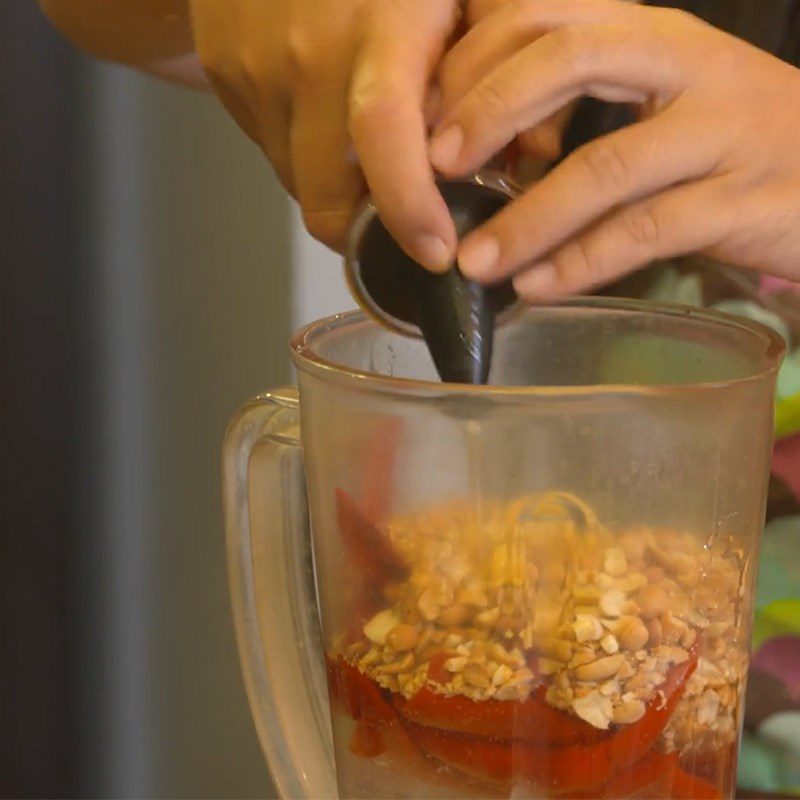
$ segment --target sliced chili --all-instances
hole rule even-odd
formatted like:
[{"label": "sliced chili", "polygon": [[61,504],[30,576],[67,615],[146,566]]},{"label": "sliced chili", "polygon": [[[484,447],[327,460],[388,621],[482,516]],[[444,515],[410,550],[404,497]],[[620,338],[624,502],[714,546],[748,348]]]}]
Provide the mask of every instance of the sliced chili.
[{"label": "sliced chili", "polygon": [[445,732],[407,722],[406,727],[413,741],[426,753],[470,776],[489,781],[500,786],[510,786],[516,779],[556,792],[590,789],[604,784],[609,777],[611,766],[606,748],[598,746],[576,746],[553,749],[538,747],[521,742],[505,743]]},{"label": "sliced chili", "polygon": [[638,762],[652,747],[661,735],[684,692],[686,682],[697,666],[697,654],[693,654],[686,662],[672,667],[655,698],[650,702],[644,715],[638,722],[621,727],[608,744],[612,761],[617,769],[624,769]]},{"label": "sliced chili", "polygon": [[386,752],[387,748],[384,738],[380,730],[377,726],[361,719],[356,722],[349,744],[350,751],[355,755],[362,758],[371,759],[376,757]]},{"label": "sliced chili", "polygon": [[[356,728],[351,749],[369,758],[399,746],[413,760],[421,751],[465,775],[491,785],[507,787],[518,779],[562,797],[648,797],[647,790],[652,787],[653,796],[685,797],[700,800],[720,797],[712,784],[679,768],[674,757],[649,752],[663,731],[697,662],[694,656],[683,664],[674,666],[641,720],[609,735],[545,705],[542,686],[530,699],[520,702],[486,701],[476,702],[462,696],[447,697],[424,688],[408,699],[396,694],[391,697],[359,669],[341,659],[327,666],[332,698],[340,701],[350,716],[364,725]],[[428,677],[450,678],[441,673],[449,653],[440,653],[432,659]],[[574,739],[577,735],[605,737],[592,743]]]},{"label": "sliced chili", "polygon": [[429,662],[427,674],[428,679],[440,685],[445,685],[452,679],[453,675],[446,669],[445,664],[453,655],[451,652],[443,651],[439,651],[432,656]]},{"label": "sliced chili", "polygon": [[[576,744],[588,744],[608,738],[611,733],[591,727],[584,722],[552,707],[545,702],[545,687],[539,687],[531,697],[521,702],[491,700],[475,701],[461,695],[448,696],[423,688],[407,700],[400,694],[393,698],[393,703],[403,718],[417,724],[442,730],[499,740],[516,740],[549,747],[558,747]],[[444,683],[452,677],[448,672],[445,680],[440,680],[442,667],[437,659],[436,665],[432,660],[428,675],[437,682]]]},{"label": "sliced chili", "polygon": [[721,800],[722,795],[713,784],[682,769],[677,768],[673,775],[669,796],[673,800]]},{"label": "sliced chili", "polygon": [[678,769],[677,754],[663,754],[650,752],[637,764],[616,775],[607,785],[602,796],[603,800],[620,800],[624,798],[635,797],[639,800],[662,798],[669,795],[669,788],[672,783],[674,770]]},{"label": "sliced chili", "polygon": [[391,581],[404,581],[408,576],[408,567],[393,547],[384,529],[370,520],[346,491],[336,488],[335,493],[338,526],[349,557],[361,574],[373,576],[373,584],[382,586]]},{"label": "sliced chili", "polygon": [[342,704],[347,714],[354,720],[365,719],[388,722],[397,719],[396,712],[386,698],[381,687],[356,667],[341,658],[333,659],[329,657],[325,661],[330,695]]},{"label": "sliced chili", "polygon": [[391,512],[395,482],[394,478],[397,455],[402,429],[402,420],[398,417],[389,417],[382,420],[374,426],[363,450],[361,459],[362,471],[361,503],[365,516],[377,523],[382,523],[387,520]]}]

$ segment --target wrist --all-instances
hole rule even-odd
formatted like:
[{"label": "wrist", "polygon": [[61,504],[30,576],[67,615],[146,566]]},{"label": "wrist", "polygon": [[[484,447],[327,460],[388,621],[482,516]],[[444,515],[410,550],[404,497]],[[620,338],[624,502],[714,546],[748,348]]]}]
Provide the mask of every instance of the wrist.
[{"label": "wrist", "polygon": [[162,79],[198,90],[212,91],[212,87],[208,80],[198,56],[194,53],[178,57],[142,68],[147,72]]},{"label": "wrist", "polygon": [[40,0],[41,8],[57,29],[76,46],[98,58],[144,69],[192,54],[194,47],[186,0]]}]

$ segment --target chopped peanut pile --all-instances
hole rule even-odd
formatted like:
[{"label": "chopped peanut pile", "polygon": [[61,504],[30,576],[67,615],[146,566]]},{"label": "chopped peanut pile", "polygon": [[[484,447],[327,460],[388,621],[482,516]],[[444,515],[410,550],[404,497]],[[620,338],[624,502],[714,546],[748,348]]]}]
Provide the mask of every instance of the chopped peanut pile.
[{"label": "chopped peanut pile", "polygon": [[484,508],[479,521],[469,509],[452,507],[392,520],[386,530],[389,541],[408,568],[408,579],[383,587],[384,606],[365,623],[361,637],[342,642],[338,654],[382,687],[410,699],[423,688],[448,697],[460,695],[475,701],[521,702],[541,690],[545,702],[600,731],[639,722],[649,706],[665,702],[661,688],[672,669],[691,660],[697,661],[658,744],[662,752],[724,747],[735,740],[738,728],[737,710],[747,665],[741,553],[721,545],[706,549],[699,537],[677,531],[642,528],[611,532],[602,526],[590,508],[569,494],[553,493]]}]

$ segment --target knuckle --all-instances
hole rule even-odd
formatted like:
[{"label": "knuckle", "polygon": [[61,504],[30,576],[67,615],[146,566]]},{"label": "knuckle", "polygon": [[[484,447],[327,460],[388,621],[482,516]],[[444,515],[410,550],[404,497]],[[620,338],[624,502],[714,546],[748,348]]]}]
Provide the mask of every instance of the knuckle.
[{"label": "knuckle", "polygon": [[[704,73],[715,67],[723,71],[738,68],[737,57],[740,51],[737,39],[721,32],[718,28],[714,28],[697,15],[684,9],[668,7],[654,7],[651,33],[664,51],[669,52],[679,41],[685,57],[690,57],[695,67],[702,64]],[[709,32],[713,33],[714,45],[710,47]]]},{"label": "knuckle", "polygon": [[510,112],[510,106],[508,100],[501,91],[489,81],[484,81],[475,88],[474,97],[482,112],[486,113],[493,118],[505,116]]},{"label": "knuckle", "polygon": [[463,63],[456,61],[455,57],[450,54],[446,54],[443,58],[438,70],[438,83],[443,99],[452,103],[453,99],[463,96],[465,79],[464,78],[465,69]]},{"label": "knuckle", "polygon": [[404,102],[403,92],[373,81],[370,85],[362,84],[352,91],[349,100],[348,121],[351,136],[355,139],[361,134],[367,132],[373,132],[378,128],[384,128],[395,115]]},{"label": "knuckle", "polygon": [[352,213],[351,209],[342,207],[312,208],[303,206],[302,210],[303,220],[308,232],[318,241],[335,248],[340,247],[344,240],[351,221]]},{"label": "knuckle", "polygon": [[468,25],[472,26],[485,17],[496,10],[504,4],[517,4],[521,0],[469,0],[466,7]]},{"label": "knuckle", "polygon": [[[709,53],[709,48],[703,49],[702,56],[709,70],[713,70],[717,74],[727,76],[737,74],[746,74],[748,66],[743,60],[743,54],[750,54],[740,46],[740,42],[733,38],[725,36],[719,39],[716,46]],[[759,88],[763,91],[763,86]]]},{"label": "knuckle", "polygon": [[[512,16],[518,18],[527,18],[530,14],[532,10],[532,4],[530,0],[506,0],[504,4],[504,10]],[[499,5],[499,3],[495,3],[495,5]]]},{"label": "knuckle", "polygon": [[589,27],[579,26],[561,28],[550,34],[551,39],[550,43],[555,57],[567,71],[573,74],[581,73],[595,63],[596,59],[597,42]]},{"label": "knuckle", "polygon": [[211,43],[204,47],[197,47],[197,53],[207,77],[216,90],[222,89],[243,99],[247,96],[257,96],[259,87],[263,82],[262,78],[268,71],[265,67],[258,51],[251,48],[241,48],[234,56]]},{"label": "knuckle", "polygon": [[288,31],[286,38],[285,51],[285,67],[290,80],[295,84],[304,84],[311,83],[319,78],[319,58],[320,48],[310,35],[308,31],[301,27],[296,26]]},{"label": "knuckle", "polygon": [[700,18],[687,10],[673,7],[658,7],[655,13],[663,22],[670,26],[680,28],[697,25],[700,21]]},{"label": "knuckle", "polygon": [[597,279],[598,271],[598,265],[582,240],[578,239],[564,246],[559,253],[556,259],[556,267],[566,290],[571,290],[575,287],[581,287],[593,282]]},{"label": "knuckle", "polygon": [[604,190],[620,192],[629,185],[631,178],[631,168],[629,158],[612,140],[593,143],[584,147],[579,153],[584,168],[593,184]]},{"label": "knuckle", "polygon": [[516,21],[525,30],[538,31],[540,36],[542,30],[547,28],[547,20],[553,16],[553,12],[557,11],[558,0],[543,0],[496,0],[495,7],[500,8],[507,17]]},{"label": "knuckle", "polygon": [[653,208],[646,204],[640,204],[629,208],[622,214],[622,222],[625,232],[633,243],[639,247],[649,252],[657,252],[662,238],[662,224]]},{"label": "knuckle", "polygon": [[380,123],[380,119],[385,107],[380,97],[372,93],[363,91],[357,91],[352,93],[349,99],[348,118],[349,131],[352,138],[357,140],[363,131],[371,129],[376,123]]},{"label": "knuckle", "polygon": [[210,70],[220,71],[222,66],[225,61],[224,48],[220,42],[206,26],[198,26],[194,32],[194,48],[198,58],[205,69]]},{"label": "knuckle", "polygon": [[216,74],[220,72],[220,65],[222,60],[218,51],[207,37],[197,37],[195,44],[195,51],[203,67],[207,73],[212,72]]},{"label": "knuckle", "polygon": [[215,64],[201,56],[201,61],[205,75],[209,82],[224,104],[225,100],[223,95],[229,91],[229,82],[227,77],[223,71]]},{"label": "knuckle", "polygon": [[262,60],[259,53],[255,51],[247,49],[242,51],[239,57],[238,74],[238,80],[241,85],[247,87],[254,97],[259,95],[259,90],[264,83],[264,77],[268,74],[268,70]]}]

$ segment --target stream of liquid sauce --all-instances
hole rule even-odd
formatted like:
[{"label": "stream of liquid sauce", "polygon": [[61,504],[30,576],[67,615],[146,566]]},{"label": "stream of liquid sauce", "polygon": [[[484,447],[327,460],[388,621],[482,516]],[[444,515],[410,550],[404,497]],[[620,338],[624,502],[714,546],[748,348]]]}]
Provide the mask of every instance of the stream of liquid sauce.
[{"label": "stream of liquid sauce", "polygon": [[484,512],[485,504],[484,492],[486,491],[485,472],[487,468],[487,444],[484,429],[480,422],[476,420],[468,420],[464,426],[465,462],[468,494],[474,527],[479,528],[484,524]]}]

